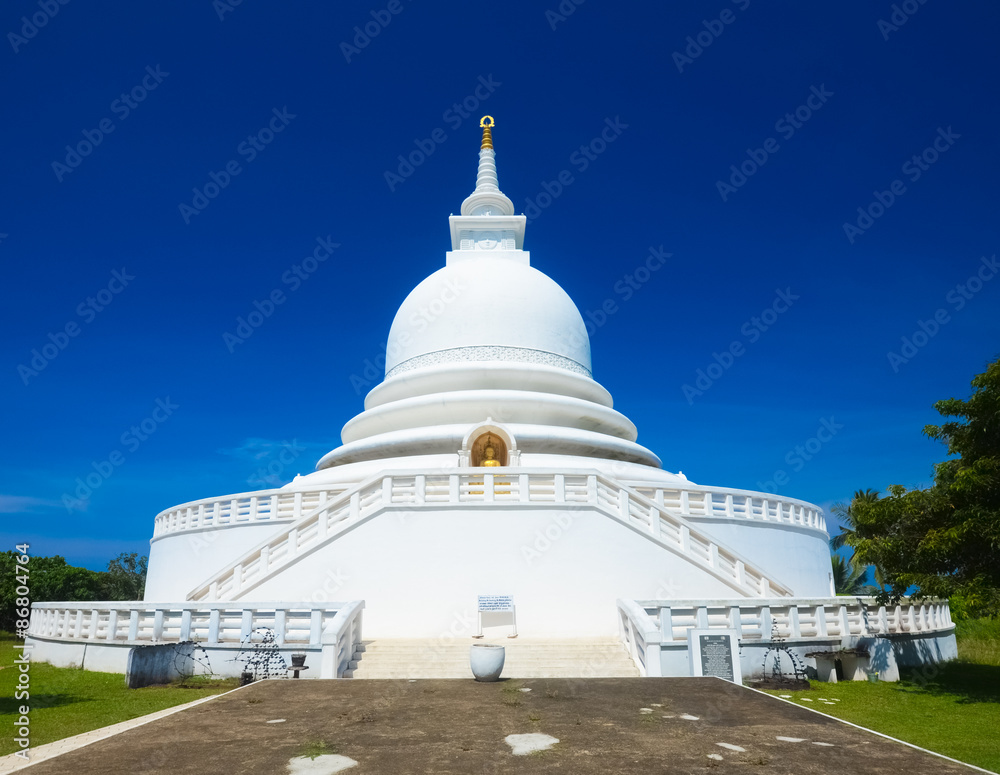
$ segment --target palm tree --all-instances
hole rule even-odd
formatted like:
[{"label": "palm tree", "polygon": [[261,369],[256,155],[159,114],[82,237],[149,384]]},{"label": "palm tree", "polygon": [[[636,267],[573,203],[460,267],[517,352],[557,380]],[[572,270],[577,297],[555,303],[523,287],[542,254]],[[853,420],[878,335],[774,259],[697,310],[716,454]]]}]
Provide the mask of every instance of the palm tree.
[{"label": "palm tree", "polygon": [[850,560],[834,553],[831,558],[835,591],[837,595],[845,595],[856,596],[869,594],[874,590],[871,586],[866,584],[867,567],[858,567]]},{"label": "palm tree", "polygon": [[847,545],[851,545],[850,538],[855,534],[855,505],[860,502],[871,503],[879,500],[879,491],[868,489],[856,491],[850,503],[839,503],[832,506],[831,512],[839,518],[842,524],[840,534],[832,537],[830,543],[832,549],[837,550]]}]

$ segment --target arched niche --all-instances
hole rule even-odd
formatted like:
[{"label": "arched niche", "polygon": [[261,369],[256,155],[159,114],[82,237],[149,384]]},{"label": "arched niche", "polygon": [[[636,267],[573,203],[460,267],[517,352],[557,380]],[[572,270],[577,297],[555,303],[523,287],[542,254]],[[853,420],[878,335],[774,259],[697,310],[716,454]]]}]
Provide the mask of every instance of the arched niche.
[{"label": "arched niche", "polygon": [[468,430],[463,439],[462,447],[459,451],[459,467],[476,467],[482,464],[485,448],[489,442],[495,452],[495,459],[499,460],[503,466],[514,466],[520,464],[520,451],[517,447],[513,434],[506,427],[487,418],[486,422],[475,425]]}]

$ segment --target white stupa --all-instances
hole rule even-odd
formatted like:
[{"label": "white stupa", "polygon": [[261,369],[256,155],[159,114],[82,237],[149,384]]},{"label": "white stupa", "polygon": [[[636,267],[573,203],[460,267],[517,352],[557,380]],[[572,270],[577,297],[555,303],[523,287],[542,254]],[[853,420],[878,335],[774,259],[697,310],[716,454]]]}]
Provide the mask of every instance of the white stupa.
[{"label": "white stupa", "polygon": [[365,602],[365,635],[375,637],[432,636],[476,612],[479,595],[512,595],[521,633],[551,636],[608,634],[616,629],[616,599],[816,597],[831,594],[828,538],[820,510],[810,504],[766,494],[698,485],[662,469],[658,456],[638,443],[636,426],[613,406],[612,395],[593,378],[588,332],[576,305],[555,281],[533,266],[524,245],[526,219],[499,189],[489,117],[485,119],[475,190],[450,219],[451,246],[444,263],[417,286],[402,303],[389,331],[385,380],[367,395],[364,410],[344,425],[341,445],[321,458],[314,471],[278,490],[227,496],[174,507],[158,516],[149,559],[146,601],[315,601],[318,594]]},{"label": "white stupa", "polygon": [[310,660],[306,678],[467,676],[470,637],[520,635],[508,673],[517,676],[714,675],[731,680],[774,673],[779,660],[797,675],[898,678],[898,665],[923,665],[956,657],[954,629],[946,601],[905,601],[887,607],[870,598],[833,597],[827,532],[820,508],[770,494],[694,484],[681,474],[663,471],[657,455],[637,443],[637,430],[593,376],[587,331],[577,307],[556,282],[532,266],[523,244],[526,220],[499,189],[489,117],[485,117],[476,188],[450,220],[452,248],[434,271],[403,300],[389,333],[385,377],[342,431],[342,444],[319,459],[315,471],[278,489],[212,497],[170,508],[156,516],[144,601],[34,602],[27,640],[35,660],[128,674],[129,682],[156,682],[197,671],[271,678],[295,658]]}]

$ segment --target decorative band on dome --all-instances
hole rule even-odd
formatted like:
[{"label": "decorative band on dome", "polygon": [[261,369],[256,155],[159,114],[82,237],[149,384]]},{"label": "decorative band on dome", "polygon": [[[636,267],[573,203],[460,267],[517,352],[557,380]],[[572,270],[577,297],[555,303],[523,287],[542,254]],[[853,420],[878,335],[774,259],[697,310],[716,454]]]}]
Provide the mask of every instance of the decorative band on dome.
[{"label": "decorative band on dome", "polygon": [[567,357],[548,352],[533,349],[502,346],[466,346],[428,353],[411,358],[398,364],[386,373],[385,379],[422,367],[463,361],[468,362],[505,361],[548,365],[593,378],[591,371],[581,364]]}]

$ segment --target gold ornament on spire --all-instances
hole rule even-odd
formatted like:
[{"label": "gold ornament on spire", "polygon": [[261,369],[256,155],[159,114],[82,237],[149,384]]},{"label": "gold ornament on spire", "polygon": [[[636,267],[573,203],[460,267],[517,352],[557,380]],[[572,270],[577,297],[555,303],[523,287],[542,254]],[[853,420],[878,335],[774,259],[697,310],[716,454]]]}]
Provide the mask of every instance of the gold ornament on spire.
[{"label": "gold ornament on spire", "polygon": [[480,125],[483,129],[483,135],[481,149],[493,149],[491,129],[495,124],[494,120],[492,116],[486,115],[480,120]]}]

